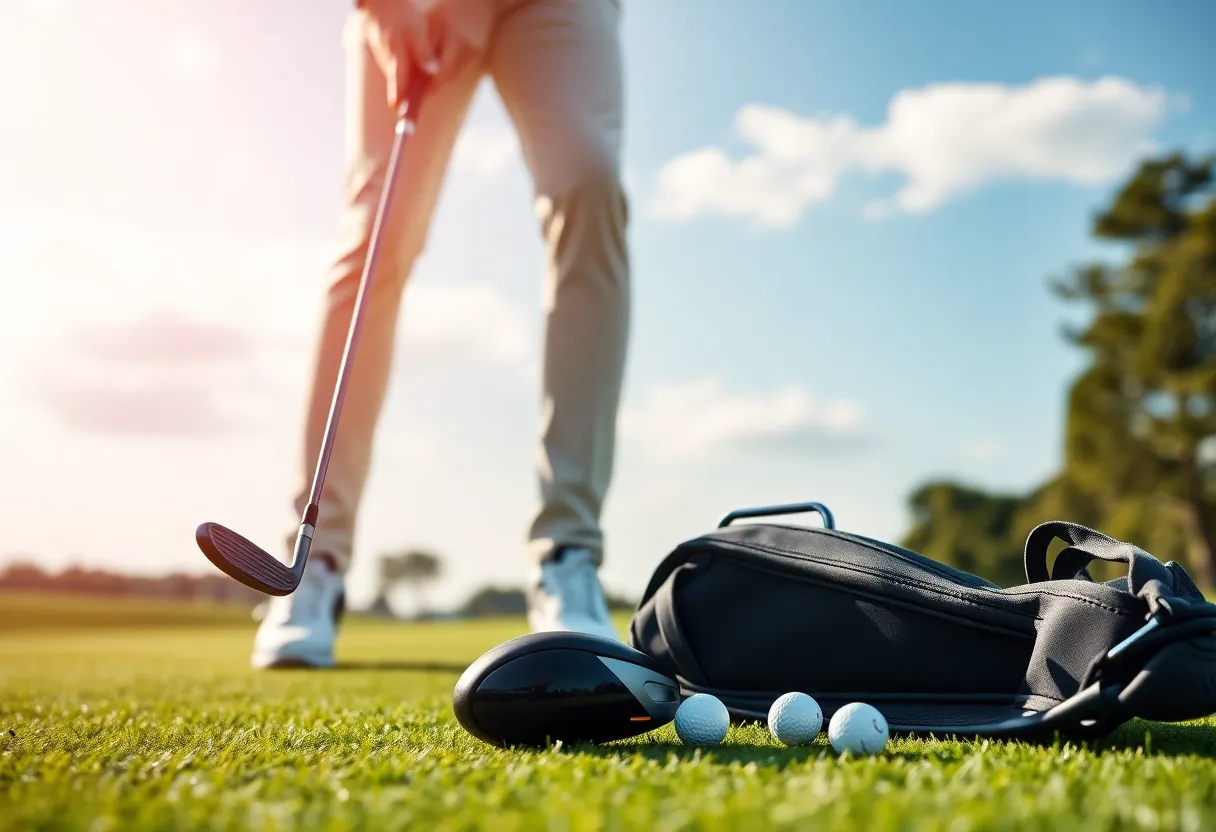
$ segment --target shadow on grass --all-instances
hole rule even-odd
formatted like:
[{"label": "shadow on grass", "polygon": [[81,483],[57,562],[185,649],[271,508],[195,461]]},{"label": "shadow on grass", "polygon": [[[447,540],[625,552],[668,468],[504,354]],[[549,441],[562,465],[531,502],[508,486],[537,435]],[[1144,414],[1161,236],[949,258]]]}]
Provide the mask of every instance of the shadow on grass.
[{"label": "shadow on grass", "polygon": [[274,671],[295,671],[302,670],[323,673],[338,671],[369,671],[388,672],[397,671],[447,673],[461,674],[468,667],[469,663],[459,663],[424,661],[410,661],[392,660],[390,661],[350,661],[340,662],[329,668],[319,669],[304,663],[282,663],[267,669]]},{"label": "shadow on grass", "polygon": [[[839,759],[839,755],[828,744],[821,742],[807,746],[789,748],[758,744],[736,743],[706,747],[696,747],[673,741],[623,742],[601,746],[579,744],[569,749],[572,754],[590,757],[606,757],[637,756],[658,762],[665,762],[673,757],[680,760],[699,759],[718,764],[753,764],[780,770],[786,767],[817,759]],[[884,759],[903,759],[909,761],[917,761],[937,755],[931,748],[924,751],[888,750],[881,755]]]},{"label": "shadow on grass", "polygon": [[[1134,719],[1103,736],[1097,737],[1059,736],[1052,733],[1013,739],[987,739],[988,742],[998,747],[1008,743],[1017,743],[1045,749],[1068,746],[1087,749],[1097,753],[1108,751],[1143,751],[1146,756],[1195,756],[1216,758],[1216,727],[1208,724],[1173,724]],[[985,742],[985,738],[962,738],[950,736],[907,735],[912,738],[930,742],[936,741],[944,743],[962,742],[964,747],[980,745]]]},{"label": "shadow on grass", "polygon": [[1157,756],[1195,756],[1216,758],[1216,726],[1208,724],[1185,724],[1153,722],[1136,719],[1121,726],[1104,739],[1093,744],[1099,749],[1133,750],[1143,749],[1145,753]]},{"label": "shadow on grass", "polygon": [[[581,744],[570,747],[569,753],[590,757],[638,756],[663,763],[673,757],[682,760],[698,758],[720,764],[754,764],[778,769],[816,759],[836,759],[840,756],[821,738],[813,745],[789,748],[757,743],[734,743],[700,748],[669,740],[628,739],[600,746]],[[1086,748],[1097,754],[1107,751],[1142,751],[1147,756],[1192,756],[1216,758],[1216,726],[1205,724],[1175,724],[1133,720],[1104,737],[1096,740],[1061,740],[1059,744]],[[900,759],[911,762],[937,758],[980,753],[984,739],[962,740],[960,746],[955,738],[907,734],[907,738],[924,740],[924,747],[894,750],[889,747],[881,756],[887,760]],[[1007,743],[1029,745],[1050,750],[1056,742],[1050,736],[1035,739],[1015,740],[988,740],[994,751]]]},{"label": "shadow on grass", "polygon": [[333,669],[349,671],[403,671],[449,673],[459,674],[464,672],[471,662],[457,663],[453,662],[413,661],[392,660],[390,661],[351,661],[337,663]]}]

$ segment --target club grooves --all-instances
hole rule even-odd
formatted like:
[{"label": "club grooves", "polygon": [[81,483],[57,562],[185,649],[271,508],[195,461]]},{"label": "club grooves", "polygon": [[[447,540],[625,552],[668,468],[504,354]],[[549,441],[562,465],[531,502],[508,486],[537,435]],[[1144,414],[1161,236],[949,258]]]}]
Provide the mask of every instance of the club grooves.
[{"label": "club grooves", "polygon": [[295,576],[288,567],[242,536],[220,525],[213,523],[205,523],[199,529],[196,536],[203,551],[214,564],[227,574],[264,591],[279,593],[290,590],[295,585]]}]

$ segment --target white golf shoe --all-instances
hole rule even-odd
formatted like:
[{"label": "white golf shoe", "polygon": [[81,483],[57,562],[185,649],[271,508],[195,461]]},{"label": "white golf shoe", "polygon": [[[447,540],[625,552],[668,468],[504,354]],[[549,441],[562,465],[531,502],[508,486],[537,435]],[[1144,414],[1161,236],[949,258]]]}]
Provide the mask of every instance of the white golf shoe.
[{"label": "white golf shoe", "polygon": [[297,589],[289,595],[273,597],[268,601],[256,635],[251,663],[257,669],[298,667],[330,668],[334,665],[334,647],[337,625],[344,608],[344,582],[342,576],[332,570],[323,558],[310,559]]},{"label": "white golf shoe", "polygon": [[528,622],[533,632],[550,631],[573,631],[587,633],[620,641],[620,637],[611,620],[595,564],[588,550],[577,548],[565,548],[535,570],[532,586],[528,590]]}]

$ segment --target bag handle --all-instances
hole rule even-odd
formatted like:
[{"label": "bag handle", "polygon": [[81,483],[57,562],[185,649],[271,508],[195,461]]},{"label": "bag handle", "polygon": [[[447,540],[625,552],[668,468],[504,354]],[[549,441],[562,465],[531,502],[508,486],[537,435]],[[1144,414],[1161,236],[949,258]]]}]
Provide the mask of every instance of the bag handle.
[{"label": "bag handle", "polygon": [[737,509],[730,512],[723,516],[719,523],[719,528],[725,528],[737,519],[787,515],[791,514],[813,512],[818,513],[823,520],[824,528],[831,529],[836,528],[834,515],[825,504],[818,502],[805,502],[765,506]]},{"label": "bag handle", "polygon": [[[1034,528],[1027,537],[1024,553],[1025,574],[1029,583],[1072,578],[1095,559],[1128,564],[1128,591],[1134,595],[1140,595],[1143,588],[1153,579],[1172,587],[1174,583],[1173,575],[1169,569],[1152,555],[1129,543],[1122,542],[1082,525],[1061,521],[1048,521]],[[1047,567],[1047,553],[1050,545],[1056,538],[1070,544],[1057,558],[1050,574]]]}]

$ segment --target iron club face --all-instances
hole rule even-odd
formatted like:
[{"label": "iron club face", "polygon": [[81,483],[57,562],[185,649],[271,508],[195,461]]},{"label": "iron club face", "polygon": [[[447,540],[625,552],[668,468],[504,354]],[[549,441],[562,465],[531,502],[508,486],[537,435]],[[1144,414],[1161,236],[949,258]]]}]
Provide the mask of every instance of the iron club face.
[{"label": "iron club face", "polygon": [[196,543],[207,558],[222,571],[245,585],[269,595],[288,595],[296,589],[303,573],[311,541],[310,534],[305,534],[303,526],[298,538],[293,564],[289,567],[241,535],[217,523],[205,522],[195,530]]},{"label": "iron club face", "polygon": [[553,741],[602,743],[646,733],[673,720],[680,701],[679,683],[662,672],[652,658],[622,643],[596,636],[570,632],[544,632],[517,637],[489,651],[467,668],[454,689],[454,711],[464,729],[491,745],[542,747]]}]

